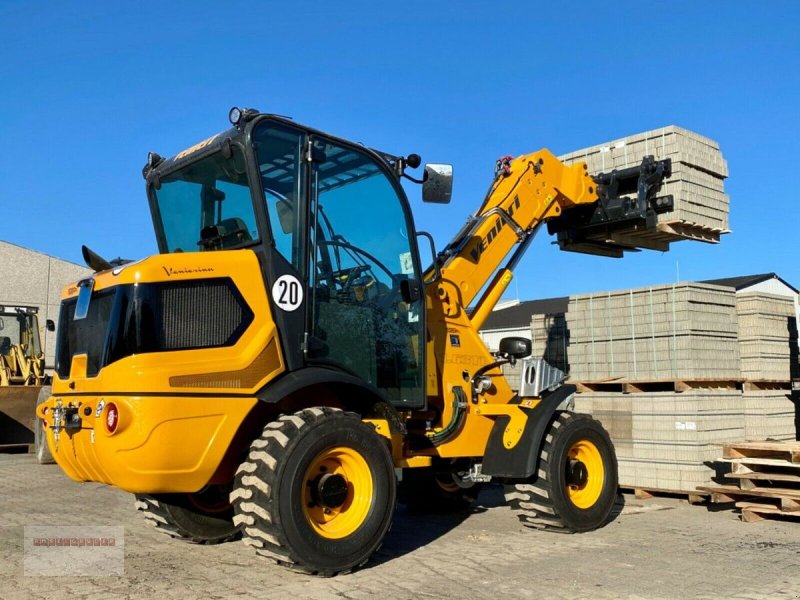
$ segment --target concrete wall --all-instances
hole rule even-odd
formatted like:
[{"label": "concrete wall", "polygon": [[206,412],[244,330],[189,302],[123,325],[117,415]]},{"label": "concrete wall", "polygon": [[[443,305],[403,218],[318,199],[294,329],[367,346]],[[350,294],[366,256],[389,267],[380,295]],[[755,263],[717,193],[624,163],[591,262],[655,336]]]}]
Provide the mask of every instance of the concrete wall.
[{"label": "concrete wall", "polygon": [[46,320],[51,319],[57,324],[58,320],[61,289],[68,284],[85,277],[92,272],[88,268],[0,240],[0,304],[35,306],[39,308],[39,319],[40,331],[47,369],[52,369],[54,361],[55,341],[55,333],[48,332],[45,327]]}]

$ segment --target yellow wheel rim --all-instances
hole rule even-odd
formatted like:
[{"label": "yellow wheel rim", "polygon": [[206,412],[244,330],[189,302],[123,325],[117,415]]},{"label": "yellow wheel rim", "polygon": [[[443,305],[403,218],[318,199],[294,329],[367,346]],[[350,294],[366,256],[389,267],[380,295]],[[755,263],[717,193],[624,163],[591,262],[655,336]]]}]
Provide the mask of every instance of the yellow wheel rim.
[{"label": "yellow wheel rim", "polygon": [[[330,539],[341,539],[353,534],[359,529],[368,516],[373,500],[373,478],[368,464],[361,454],[352,448],[337,446],[321,452],[311,463],[305,473],[303,481],[302,502],[304,516],[314,531],[322,537]],[[336,488],[336,494],[330,494],[330,488]]]},{"label": "yellow wheel rim", "polygon": [[459,485],[454,481],[444,481],[437,476],[435,479],[436,484],[444,491],[450,493],[457,493],[461,489]]},{"label": "yellow wheel rim", "polygon": [[[602,492],[605,476],[603,461],[601,453],[595,444],[588,440],[579,440],[568,450],[568,461],[579,461],[585,469],[585,476],[581,482],[573,484],[568,483],[566,487],[568,497],[575,506],[581,509],[588,509],[597,503]],[[569,462],[566,469],[570,468]]]}]

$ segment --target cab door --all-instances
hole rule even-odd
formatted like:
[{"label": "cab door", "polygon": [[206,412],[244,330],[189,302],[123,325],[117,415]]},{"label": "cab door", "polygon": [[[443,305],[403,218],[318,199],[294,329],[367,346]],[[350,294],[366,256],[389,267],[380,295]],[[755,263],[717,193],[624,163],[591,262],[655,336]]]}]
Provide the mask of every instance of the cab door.
[{"label": "cab door", "polygon": [[359,377],[378,389],[398,408],[417,408],[424,405],[424,329],[423,300],[409,290],[420,289],[421,279],[413,226],[407,201],[396,179],[372,153],[321,138],[311,140],[312,165],[310,171],[309,202],[308,273],[309,277],[307,363],[334,366]]}]

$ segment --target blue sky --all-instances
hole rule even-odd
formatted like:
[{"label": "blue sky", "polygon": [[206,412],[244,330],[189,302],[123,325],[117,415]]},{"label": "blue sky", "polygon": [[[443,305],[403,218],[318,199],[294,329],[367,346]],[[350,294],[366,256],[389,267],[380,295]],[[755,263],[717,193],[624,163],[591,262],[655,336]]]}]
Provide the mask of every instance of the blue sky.
[{"label": "blue sky", "polygon": [[78,262],[82,242],[108,257],[139,257],[156,252],[141,172],[148,149],[168,156],[227,127],[227,110],[233,105],[257,107],[396,154],[418,152],[426,161],[454,163],[456,192],[450,207],[422,205],[418,189],[408,188],[419,228],[431,230],[441,248],[478,204],[488,185],[496,157],[547,148],[559,153],[673,123],[719,140],[730,167],[731,233],[717,246],[683,241],[667,253],[645,252],[616,260],[560,252],[541,234],[521,264],[509,294],[531,298],[663,283],[774,271],[800,288],[799,230],[800,100],[800,3],[725,1],[535,3],[453,2],[172,2],[168,3],[50,2],[0,2],[0,167],[3,214],[0,238]]}]

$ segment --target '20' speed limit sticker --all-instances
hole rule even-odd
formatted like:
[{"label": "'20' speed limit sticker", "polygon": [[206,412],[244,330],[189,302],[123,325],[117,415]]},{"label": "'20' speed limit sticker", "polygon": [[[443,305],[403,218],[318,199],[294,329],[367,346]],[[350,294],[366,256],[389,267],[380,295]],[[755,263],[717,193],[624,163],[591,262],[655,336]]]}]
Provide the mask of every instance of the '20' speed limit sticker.
[{"label": "'20' speed limit sticker", "polygon": [[297,309],[303,303],[303,288],[299,280],[294,275],[286,274],[279,277],[274,283],[272,289],[273,300],[278,307],[285,311],[291,312]]}]

